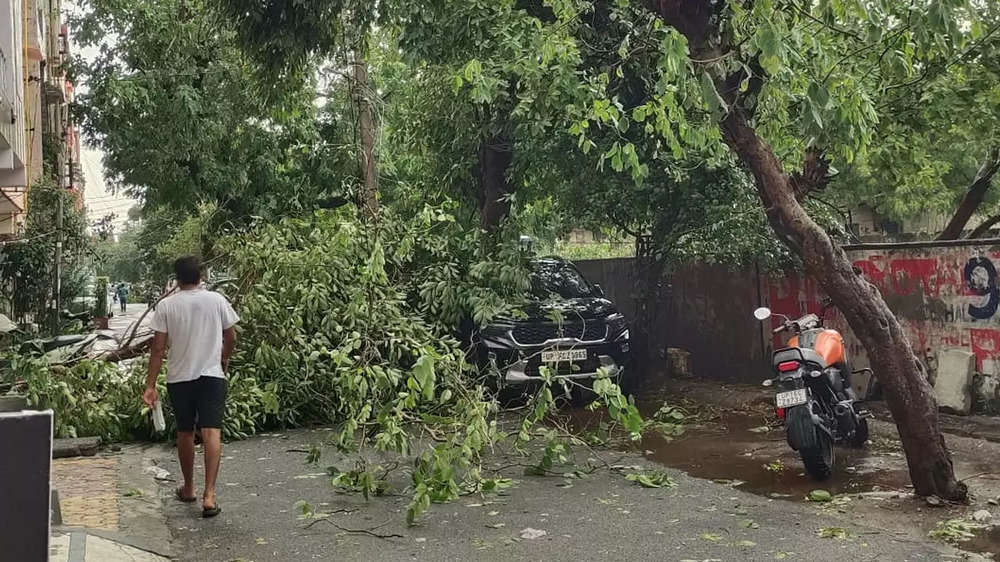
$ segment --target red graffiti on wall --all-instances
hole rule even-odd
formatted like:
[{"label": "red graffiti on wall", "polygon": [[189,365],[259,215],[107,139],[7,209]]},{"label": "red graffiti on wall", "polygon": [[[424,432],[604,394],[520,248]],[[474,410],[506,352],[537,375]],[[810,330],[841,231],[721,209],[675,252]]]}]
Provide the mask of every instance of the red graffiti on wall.
[{"label": "red graffiti on wall", "polygon": [[[780,278],[770,278],[768,282],[768,302],[773,313],[795,319],[807,313],[819,314],[822,308],[821,293],[814,279],[794,274],[790,274]],[[783,347],[786,334],[774,334],[772,343],[776,347]],[[782,321],[778,318],[772,317],[772,328],[778,327]]]},{"label": "red graffiti on wall", "polygon": [[905,259],[895,259],[890,262],[890,274],[894,293],[900,295],[908,295],[916,293],[922,287],[923,294],[929,296],[937,296],[939,292],[936,276],[939,261],[935,258],[909,258]]},{"label": "red graffiti on wall", "polygon": [[863,276],[870,282],[878,287],[880,291],[885,291],[885,273],[876,263],[882,260],[881,256],[872,256],[867,259],[855,261],[853,265],[859,268]]},{"label": "red graffiti on wall", "polygon": [[983,360],[994,360],[1000,357],[1000,330],[986,329],[973,329],[969,329],[970,335],[970,341],[972,353],[976,356],[976,361],[977,371],[983,372]]}]

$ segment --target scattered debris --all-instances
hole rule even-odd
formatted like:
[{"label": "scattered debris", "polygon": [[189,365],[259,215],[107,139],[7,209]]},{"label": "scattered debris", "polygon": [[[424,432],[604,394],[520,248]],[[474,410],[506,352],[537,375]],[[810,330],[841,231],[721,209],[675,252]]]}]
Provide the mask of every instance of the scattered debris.
[{"label": "scattered debris", "polygon": [[547,531],[528,527],[520,531],[520,538],[530,540],[537,539],[545,536],[548,534]]},{"label": "scattered debris", "polygon": [[940,507],[944,505],[944,501],[940,498],[935,495],[931,495],[924,498],[925,502],[928,506],[935,507]]},{"label": "scattered debris", "polygon": [[766,433],[772,430],[771,429],[770,427],[766,425],[762,426],[756,427],[747,430],[753,433]]},{"label": "scattered debris", "polygon": [[829,502],[833,500],[833,495],[827,490],[818,489],[816,490],[812,490],[806,497],[806,501],[817,502]]},{"label": "scattered debris", "polygon": [[780,458],[774,461],[763,465],[764,469],[769,472],[777,473],[781,473],[787,468],[784,463]]},{"label": "scattered debris", "polygon": [[741,521],[740,523],[743,528],[754,529],[759,529],[760,525],[754,521],[750,519],[746,519]]},{"label": "scattered debris", "polygon": [[717,534],[713,533],[703,533],[700,537],[701,539],[712,542],[720,542],[723,537]]},{"label": "scattered debris", "polygon": [[821,538],[846,539],[850,537],[850,533],[847,529],[839,527],[825,527],[817,530],[817,536]]},{"label": "scattered debris", "polygon": [[932,538],[953,544],[970,540],[976,535],[972,532],[985,526],[983,525],[967,521],[963,519],[952,519],[938,522],[936,528],[929,532],[928,536]]},{"label": "scattered debris", "polygon": [[631,473],[626,475],[626,480],[633,482],[647,488],[674,488],[676,484],[665,471],[659,470],[651,470],[649,471],[637,472]]},{"label": "scattered debris", "polygon": [[154,479],[159,480],[170,480],[170,472],[162,468],[155,466],[148,466],[142,471],[148,474],[152,474]]},{"label": "scattered debris", "polygon": [[980,522],[985,522],[991,520],[993,516],[990,511],[983,509],[977,511],[973,513],[972,517],[973,521]]}]

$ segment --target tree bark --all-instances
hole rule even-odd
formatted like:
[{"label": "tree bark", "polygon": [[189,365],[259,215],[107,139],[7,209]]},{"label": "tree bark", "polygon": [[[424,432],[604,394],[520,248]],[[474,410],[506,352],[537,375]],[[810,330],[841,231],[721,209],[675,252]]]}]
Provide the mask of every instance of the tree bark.
[{"label": "tree bark", "polygon": [[353,91],[358,110],[358,125],[360,141],[360,161],[363,183],[362,190],[359,197],[359,205],[369,218],[377,217],[379,211],[378,188],[378,169],[377,137],[378,127],[377,118],[373,107],[374,89],[369,79],[367,63],[359,50],[354,50],[352,58],[353,76]]},{"label": "tree bark", "polygon": [[478,198],[481,223],[481,228],[490,233],[497,233],[510,211],[510,202],[508,197],[514,190],[509,181],[508,172],[513,160],[512,142],[503,134],[495,134],[483,140],[480,145],[478,163],[479,194]]},{"label": "tree bark", "polygon": [[[847,255],[807,213],[797,198],[808,192],[807,180],[815,181],[820,175],[816,167],[825,168],[825,163],[812,157],[802,174],[790,179],[771,148],[754,130],[737,88],[727,87],[733,76],[716,80],[719,91],[731,106],[721,125],[724,140],[752,173],[769,221],[775,231],[802,259],[808,274],[813,276],[843,314],[854,334],[864,345],[873,369],[884,389],[889,408],[899,431],[915,492],[920,495],[933,495],[952,500],[966,500],[967,487],[955,478],[951,458],[939,429],[937,405],[911,346],[898,321],[875,288],[855,273]],[[687,36],[692,53],[712,49],[711,40],[719,36],[718,21],[704,18],[703,13],[712,6],[712,0],[646,0],[657,15]],[[679,26],[670,18],[679,18]]]},{"label": "tree bark", "polygon": [[772,227],[793,242],[794,250],[802,257],[807,273],[813,276],[843,314],[854,334],[864,345],[873,369],[881,384],[905,451],[911,480],[918,495],[933,495],[952,500],[965,500],[967,493],[966,486],[955,478],[951,458],[939,429],[937,405],[928,382],[922,375],[918,361],[897,319],[874,287],[854,273],[850,259],[822,228],[810,218],[795,196],[788,177],[771,149],[750,126],[742,109],[735,107],[721,124],[725,140],[752,172]]},{"label": "tree bark", "polygon": [[993,147],[978,172],[973,182],[967,191],[954,214],[943,231],[938,235],[937,240],[951,240],[960,238],[969,220],[982,203],[987,192],[990,188],[994,177],[1000,168],[1000,147]]},{"label": "tree bark", "polygon": [[968,236],[969,239],[976,239],[985,237],[993,226],[1000,222],[1000,215],[994,215],[983,222],[974,229]]}]

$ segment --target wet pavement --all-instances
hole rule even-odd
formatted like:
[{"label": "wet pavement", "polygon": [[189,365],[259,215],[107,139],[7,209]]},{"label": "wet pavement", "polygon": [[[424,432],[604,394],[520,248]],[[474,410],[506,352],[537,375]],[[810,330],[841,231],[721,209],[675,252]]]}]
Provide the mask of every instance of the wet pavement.
[{"label": "wet pavement", "polygon": [[[956,475],[960,479],[972,478],[970,485],[975,498],[973,506],[948,506],[944,509],[929,509],[923,500],[914,496],[905,459],[893,425],[885,422],[872,422],[872,439],[863,450],[836,446],[834,471],[829,479],[817,483],[806,474],[798,454],[786,444],[784,430],[764,407],[753,413],[714,410],[704,419],[689,420],[680,435],[665,436],[656,432],[649,432],[634,449],[648,460],[673,469],[678,469],[694,477],[705,479],[773,500],[802,504],[812,490],[825,490],[841,499],[834,512],[864,518],[909,534],[910,538],[923,540],[938,522],[963,517],[977,509],[987,508],[1000,519],[1000,506],[985,503],[988,498],[998,498],[1000,483],[996,467],[1000,465],[1000,446],[964,437],[948,436],[949,447],[953,451]],[[976,537],[959,545],[963,550],[985,554],[1000,553],[1000,528],[975,529]],[[609,423],[603,413],[574,410],[564,414],[568,424],[585,435]],[[657,402],[638,405],[647,418],[660,407]]]},{"label": "wet pavement", "polygon": [[[502,474],[513,479],[513,488],[497,495],[467,495],[452,503],[433,505],[417,527],[407,527],[404,520],[409,497],[406,479],[394,478],[395,492],[366,502],[358,494],[343,494],[330,487],[322,469],[304,464],[301,452],[330,434],[321,430],[300,430],[260,436],[226,446],[220,480],[220,503],[225,509],[217,519],[201,520],[197,507],[170,500],[166,483],[160,489],[174,541],[174,553],[180,560],[231,559],[264,560],[566,560],[832,560],[956,560],[960,555],[946,546],[923,538],[916,540],[861,520],[848,520],[801,501],[780,501],[668,469],[675,486],[649,490],[626,480],[622,471],[602,470],[576,478],[525,476],[520,466],[532,459],[495,453],[483,460],[486,467],[504,467]],[[623,456],[615,451],[576,449],[578,466],[596,454],[631,467],[623,472],[655,468],[655,464],[636,455]],[[332,514],[316,526],[295,518],[295,500],[307,500],[318,510]],[[329,453],[321,465],[352,466],[352,458]],[[171,450],[164,448],[160,465],[174,472]],[[830,531],[842,531],[841,538],[823,536]]]}]

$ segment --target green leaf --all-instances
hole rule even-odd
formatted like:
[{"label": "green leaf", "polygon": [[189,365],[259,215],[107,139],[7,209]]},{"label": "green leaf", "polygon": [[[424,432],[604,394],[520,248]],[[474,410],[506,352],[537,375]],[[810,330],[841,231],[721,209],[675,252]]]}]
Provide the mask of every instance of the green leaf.
[{"label": "green leaf", "polygon": [[724,113],[728,112],[728,106],[717,91],[714,81],[708,72],[704,71],[701,76],[700,82],[703,98],[710,110],[716,118],[720,118]]},{"label": "green leaf", "polygon": [[830,102],[831,104],[829,93],[825,86],[817,82],[811,82],[808,87],[807,94],[810,101],[818,108],[822,110],[826,110],[830,108]]},{"label": "green leaf", "polygon": [[477,59],[473,59],[468,61],[463,70],[466,81],[471,82],[475,81],[482,73],[482,67],[480,62]]},{"label": "green leaf", "polygon": [[780,58],[782,51],[782,40],[778,31],[771,22],[766,22],[761,25],[757,35],[757,45],[760,50],[762,57],[769,58]]},{"label": "green leaf", "polygon": [[417,361],[413,368],[413,375],[419,385],[422,398],[426,401],[431,401],[434,397],[435,374],[434,365],[434,359],[427,355],[422,355]]},{"label": "green leaf", "polygon": [[825,490],[817,489],[818,490],[813,490],[808,494],[807,499],[813,502],[828,502],[832,501],[833,497],[829,491]]}]

